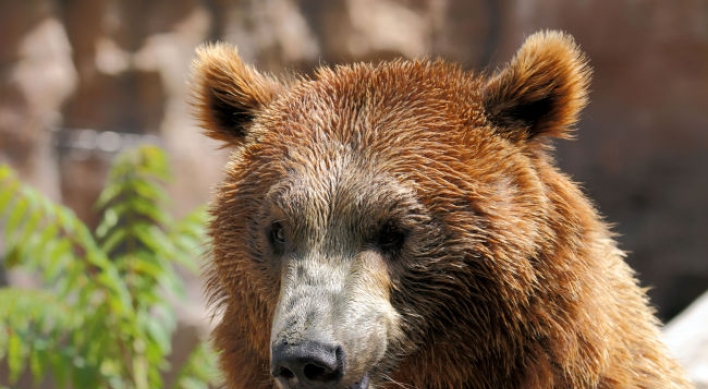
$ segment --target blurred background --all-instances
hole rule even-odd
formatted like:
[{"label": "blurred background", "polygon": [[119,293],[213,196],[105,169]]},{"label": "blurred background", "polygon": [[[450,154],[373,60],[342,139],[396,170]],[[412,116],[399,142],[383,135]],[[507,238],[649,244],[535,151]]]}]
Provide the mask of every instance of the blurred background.
[{"label": "blurred background", "polygon": [[[638,272],[663,320],[669,320],[708,288],[708,1],[702,0],[507,0],[72,0],[0,0],[0,160],[17,169],[24,181],[70,206],[89,224],[95,223],[92,205],[100,190],[112,157],[118,152],[141,143],[159,144],[168,151],[176,179],[169,185],[174,208],[178,216],[208,201],[228,153],[200,134],[187,103],[187,78],[195,47],[205,41],[223,40],[237,45],[244,60],[274,74],[312,71],[316,66],[355,61],[378,61],[398,57],[438,56],[462,64],[466,69],[491,71],[511,57],[527,35],[541,29],[562,29],[573,35],[587,55],[594,70],[590,105],[584,111],[576,140],[557,143],[559,166],[581,184],[616,230],[622,248],[630,252],[627,260]],[[191,280],[195,307],[202,307],[198,281]],[[201,320],[204,312],[194,313]]]}]

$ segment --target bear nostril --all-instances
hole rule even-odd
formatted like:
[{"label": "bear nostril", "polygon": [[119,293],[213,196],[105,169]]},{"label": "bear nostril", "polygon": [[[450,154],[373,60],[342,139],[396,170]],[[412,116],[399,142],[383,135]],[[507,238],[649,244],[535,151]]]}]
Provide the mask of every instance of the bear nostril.
[{"label": "bear nostril", "polygon": [[329,345],[317,342],[306,342],[298,344],[287,344],[283,342],[273,347],[271,361],[271,370],[274,377],[279,380],[285,389],[299,384],[321,384],[338,382],[342,378],[344,371],[344,355],[341,347]]},{"label": "bear nostril", "polygon": [[295,375],[292,371],[287,368],[283,367],[280,367],[279,371],[275,374],[278,376],[288,379],[294,378],[296,376]]},{"label": "bear nostril", "polygon": [[312,381],[327,381],[328,374],[332,373],[336,373],[327,368],[313,363],[309,363],[304,366],[303,373],[305,378]]}]

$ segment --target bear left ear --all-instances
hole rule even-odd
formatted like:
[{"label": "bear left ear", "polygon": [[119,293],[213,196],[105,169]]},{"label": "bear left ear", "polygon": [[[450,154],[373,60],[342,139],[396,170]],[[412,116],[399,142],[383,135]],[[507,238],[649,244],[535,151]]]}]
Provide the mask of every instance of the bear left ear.
[{"label": "bear left ear", "polygon": [[192,77],[192,89],[197,117],[206,131],[207,136],[223,141],[230,145],[237,145],[243,142],[249,131],[251,122],[266,105],[271,102],[282,88],[282,84],[274,78],[260,73],[242,62],[235,47],[221,43],[203,45],[197,49],[197,58],[193,64]]},{"label": "bear left ear", "polygon": [[577,121],[579,113],[587,101],[587,93],[591,72],[584,55],[576,45],[571,37],[560,32],[550,31],[536,33],[528,38],[508,65],[499,71],[488,80],[483,91],[484,107],[487,117],[499,133],[514,140],[529,140],[539,136],[566,138],[570,136],[570,127]]}]

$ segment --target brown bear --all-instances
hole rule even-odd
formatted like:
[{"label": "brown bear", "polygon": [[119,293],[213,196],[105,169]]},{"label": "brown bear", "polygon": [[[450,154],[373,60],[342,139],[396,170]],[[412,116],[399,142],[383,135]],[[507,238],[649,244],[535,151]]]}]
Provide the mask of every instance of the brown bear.
[{"label": "brown bear", "polygon": [[512,60],[493,75],[471,73],[442,61],[417,60],[321,68],[311,77],[297,76],[281,82],[242,63],[235,48],[220,43],[199,48],[193,78],[197,115],[208,134],[234,150],[212,208],[211,232],[213,257],[207,272],[207,289],[221,319],[213,334],[227,388],[338,389],[395,388],[437,389],[476,388],[687,388],[691,386],[661,343],[657,320],[606,224],[576,185],[553,164],[550,139],[568,138],[586,99],[590,71],[583,55],[570,37],[558,32],[543,32],[530,36]]}]

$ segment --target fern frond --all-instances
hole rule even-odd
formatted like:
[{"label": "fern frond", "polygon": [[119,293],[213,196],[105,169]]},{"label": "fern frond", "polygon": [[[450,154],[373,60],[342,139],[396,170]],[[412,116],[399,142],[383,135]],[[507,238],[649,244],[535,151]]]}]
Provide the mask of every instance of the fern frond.
[{"label": "fern frond", "polygon": [[[177,322],[171,300],[183,295],[184,285],[174,265],[181,264],[196,271],[196,259],[201,255],[206,211],[201,209],[176,222],[167,210],[168,197],[162,185],[170,179],[166,156],[159,148],[143,147],[120,155],[113,164],[106,184],[95,206],[102,217],[95,231],[90,231],[69,208],[54,203],[36,191],[22,184],[8,166],[0,166],[0,228],[5,234],[5,265],[20,267],[37,275],[48,290],[27,292],[9,288],[0,290],[0,360],[5,359],[9,365],[12,380],[28,368],[38,380],[50,371],[60,387],[68,385],[75,388],[160,388]],[[214,359],[205,357],[186,372],[183,379],[203,386],[214,377],[206,373]],[[205,347],[199,354],[212,356],[211,350]],[[0,386],[9,384],[0,377]]]},{"label": "fern frond", "polygon": [[87,275],[100,274],[99,283],[90,283],[97,288],[91,291],[119,296],[124,305],[122,310],[129,310],[128,290],[119,281],[118,276],[105,253],[101,251],[91,233],[84,223],[78,219],[71,209],[55,203],[34,189],[21,184],[19,180],[7,166],[0,166],[0,199],[9,199],[0,203],[0,216],[8,215],[0,220],[5,231],[6,253],[5,265],[8,267],[19,266],[32,271],[39,275],[43,283],[55,286],[55,291],[61,298],[68,299],[76,294],[76,285],[86,283]]},{"label": "fern frond", "polygon": [[15,382],[26,366],[30,367],[36,383],[42,380],[46,372],[67,371],[72,371],[71,359],[65,360],[51,357],[64,347],[61,343],[66,341],[70,333],[80,329],[81,315],[76,312],[53,293],[41,290],[26,290],[7,288],[0,288],[0,359],[6,359],[9,371],[9,383]]}]

